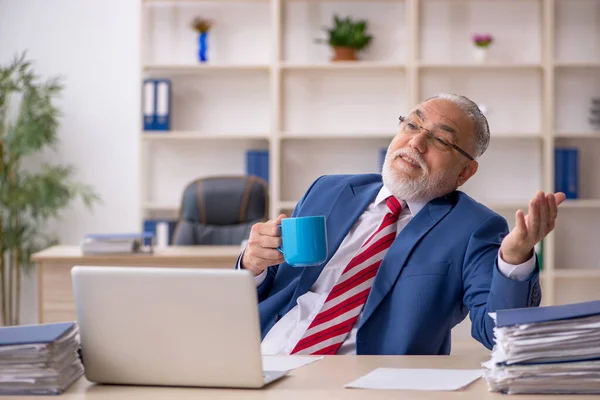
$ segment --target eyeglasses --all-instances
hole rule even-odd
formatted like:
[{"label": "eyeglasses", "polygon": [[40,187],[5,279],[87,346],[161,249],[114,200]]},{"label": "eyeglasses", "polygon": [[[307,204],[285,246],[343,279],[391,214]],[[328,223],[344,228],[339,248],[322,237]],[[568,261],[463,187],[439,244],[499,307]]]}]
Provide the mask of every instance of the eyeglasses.
[{"label": "eyeglasses", "polygon": [[402,116],[399,117],[400,123],[400,129],[402,133],[414,135],[418,134],[423,130],[427,132],[428,142],[441,151],[447,152],[454,149],[466,157],[470,160],[474,160],[474,158],[461,148],[445,139],[435,132],[433,132],[419,125],[410,119]]}]

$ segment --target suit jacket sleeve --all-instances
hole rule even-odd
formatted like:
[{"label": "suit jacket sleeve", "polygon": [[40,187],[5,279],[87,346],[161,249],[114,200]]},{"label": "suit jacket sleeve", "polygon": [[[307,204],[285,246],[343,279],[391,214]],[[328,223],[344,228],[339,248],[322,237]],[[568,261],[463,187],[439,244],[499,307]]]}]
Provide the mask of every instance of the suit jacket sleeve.
[{"label": "suit jacket sleeve", "polygon": [[519,281],[508,278],[502,274],[498,268],[498,251],[502,240],[508,232],[508,227],[506,221],[498,215],[494,215],[483,222],[471,235],[465,256],[463,267],[463,303],[469,308],[472,325],[471,332],[473,337],[489,349],[494,346],[494,338],[493,334],[494,322],[488,313],[501,309],[518,308],[539,306],[541,297],[537,259],[535,269],[525,280]]},{"label": "suit jacket sleeve", "polygon": [[[279,265],[269,266],[267,270],[267,275],[264,281],[257,287],[258,293],[258,301],[260,302],[268,298],[279,267]],[[292,217],[296,217],[301,212],[302,206],[307,197],[309,196],[319,181],[321,180],[322,176],[321,176],[311,184],[311,185],[304,195],[298,202],[291,216]]]}]

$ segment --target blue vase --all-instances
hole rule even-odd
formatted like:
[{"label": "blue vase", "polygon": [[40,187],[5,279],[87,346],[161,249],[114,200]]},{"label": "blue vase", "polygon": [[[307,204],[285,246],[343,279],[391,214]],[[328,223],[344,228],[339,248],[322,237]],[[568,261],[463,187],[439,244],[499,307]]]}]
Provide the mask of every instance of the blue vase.
[{"label": "blue vase", "polygon": [[203,32],[199,34],[198,41],[198,45],[199,47],[198,51],[198,55],[200,62],[206,62],[207,60],[207,42],[208,32]]}]

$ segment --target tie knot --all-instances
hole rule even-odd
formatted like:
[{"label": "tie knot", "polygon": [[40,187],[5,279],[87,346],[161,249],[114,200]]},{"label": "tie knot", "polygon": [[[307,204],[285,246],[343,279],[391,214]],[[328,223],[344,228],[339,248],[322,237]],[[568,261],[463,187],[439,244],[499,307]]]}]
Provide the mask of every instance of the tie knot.
[{"label": "tie knot", "polygon": [[402,207],[399,201],[393,196],[389,196],[386,200],[386,202],[387,206],[392,214],[397,218],[398,218],[402,210]]}]

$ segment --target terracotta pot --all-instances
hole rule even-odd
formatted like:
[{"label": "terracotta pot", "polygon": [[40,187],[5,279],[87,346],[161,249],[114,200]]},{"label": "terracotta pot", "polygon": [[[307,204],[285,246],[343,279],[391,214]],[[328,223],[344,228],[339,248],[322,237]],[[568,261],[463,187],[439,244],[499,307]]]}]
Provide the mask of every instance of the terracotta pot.
[{"label": "terracotta pot", "polygon": [[335,47],[333,48],[334,52],[334,57],[333,55],[332,61],[355,61],[357,60],[356,53],[356,49],[351,48],[347,47]]}]

